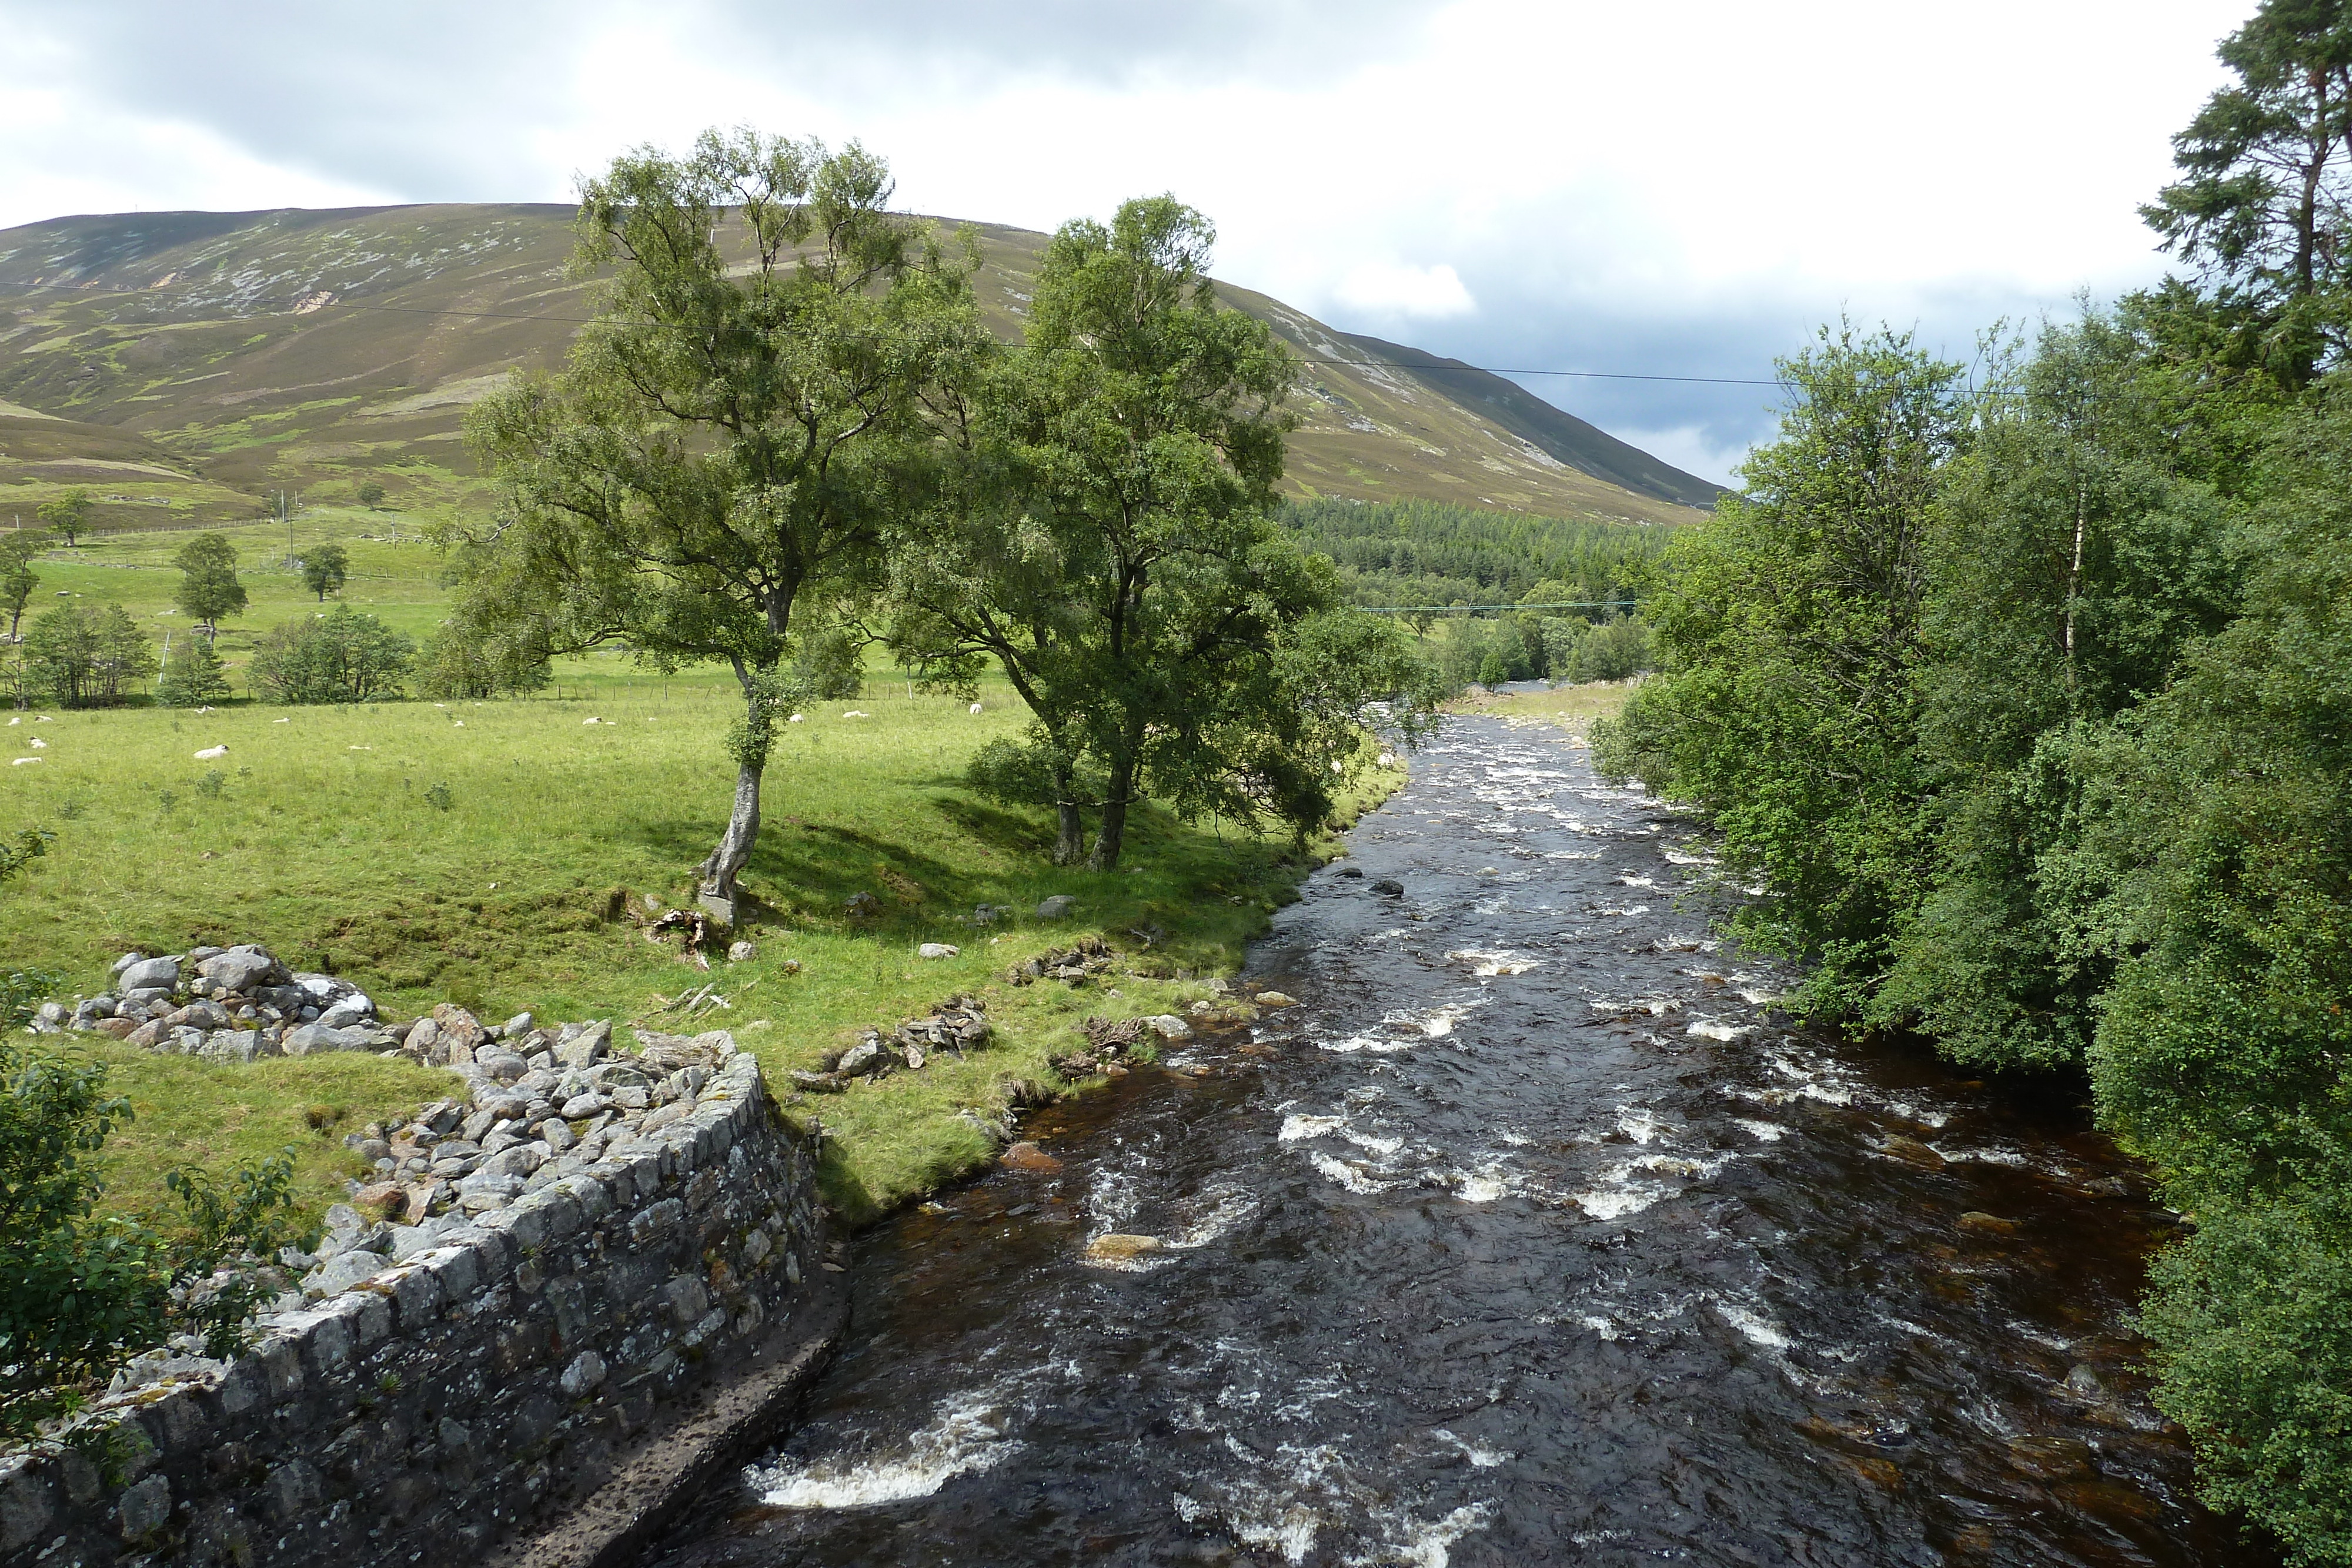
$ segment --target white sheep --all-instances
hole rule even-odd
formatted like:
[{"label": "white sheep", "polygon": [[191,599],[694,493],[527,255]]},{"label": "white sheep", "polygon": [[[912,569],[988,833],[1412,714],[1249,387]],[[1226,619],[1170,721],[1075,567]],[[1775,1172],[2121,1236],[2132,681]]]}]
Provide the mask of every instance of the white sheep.
[{"label": "white sheep", "polygon": [[226,756],[229,748],[224,744],[196,751],[194,756],[196,759],[208,760],[215,759]]},{"label": "white sheep", "polygon": [[8,726],[13,727],[19,725],[21,722],[21,716],[11,716],[8,720]]},{"label": "white sheep", "polygon": [[38,757],[26,756],[12,759],[11,766],[19,766],[41,762],[45,759]]},{"label": "white sheep", "polygon": [[841,716],[845,719],[867,718],[873,716],[861,710],[846,710]]},{"label": "white sheep", "polygon": [[272,721],[276,724],[290,724],[290,717],[282,717]]},{"label": "white sheep", "polygon": [[970,705],[969,714],[976,716],[982,714],[984,710],[983,706],[981,702],[974,702]]},{"label": "white sheep", "polygon": [[37,737],[31,738],[30,745],[36,749],[46,749],[48,743]]},{"label": "white sheep", "polygon": [[600,725],[603,721],[599,717],[592,716],[583,720],[583,725],[590,726]]},{"label": "white sheep", "polygon": [[453,721],[453,727],[465,727],[465,721],[461,719]]},{"label": "white sheep", "polygon": [[804,715],[795,713],[790,716],[787,722],[793,724],[798,724],[805,722]]}]

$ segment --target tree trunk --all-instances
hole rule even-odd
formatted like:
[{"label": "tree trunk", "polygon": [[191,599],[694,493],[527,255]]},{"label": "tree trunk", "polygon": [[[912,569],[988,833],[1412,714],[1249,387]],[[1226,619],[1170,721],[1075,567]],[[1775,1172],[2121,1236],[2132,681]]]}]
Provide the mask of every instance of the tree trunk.
[{"label": "tree trunk", "polygon": [[1084,827],[1080,804],[1076,800],[1074,769],[1059,768],[1055,770],[1054,780],[1056,797],[1057,835],[1053,855],[1053,864],[1070,865],[1077,863],[1085,855]]},{"label": "tree trunk", "polygon": [[1117,865],[1123,845],[1124,828],[1133,781],[1131,768],[1114,769],[1108,796],[1102,809],[1100,827],[1094,850],[1088,862],[1088,869],[1098,872],[1110,870]]},{"label": "tree trunk", "polygon": [[736,896],[736,878],[751,855],[760,829],[760,799],[763,767],[740,765],[730,823],[719,845],[698,868],[701,894],[730,900]]}]

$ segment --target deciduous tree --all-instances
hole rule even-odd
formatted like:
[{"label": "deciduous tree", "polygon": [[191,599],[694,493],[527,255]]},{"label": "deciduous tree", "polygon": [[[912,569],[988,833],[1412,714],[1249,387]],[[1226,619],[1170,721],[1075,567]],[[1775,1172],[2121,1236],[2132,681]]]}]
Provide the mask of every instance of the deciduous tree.
[{"label": "deciduous tree", "polygon": [[198,622],[208,638],[217,635],[218,621],[225,615],[242,613],[248,597],[236,574],[237,552],[223,534],[208,532],[193,537],[173,558],[184,576],[174,594],[177,608]]},{"label": "deciduous tree", "polygon": [[302,559],[302,574],[305,585],[313,591],[320,602],[330,592],[340,593],[348,578],[349,559],[347,550],[341,544],[328,543],[314,546],[306,550]]},{"label": "deciduous tree", "polygon": [[37,616],[26,633],[22,651],[26,684],[70,707],[119,702],[133,686],[153,676],[158,666],[154,645],[119,602],[105,605],[63,604]]},{"label": "deciduous tree", "polygon": [[1402,722],[1426,707],[1429,677],[1400,629],[1370,616],[1339,616],[1337,578],[1327,559],[1307,557],[1272,519],[1288,419],[1280,408],[1294,371],[1290,357],[1262,322],[1217,305],[1206,269],[1213,232],[1200,214],[1161,196],[1125,203],[1110,225],[1076,221],[1054,236],[1039,272],[1026,340],[957,408],[971,461],[943,502],[915,516],[892,555],[899,652],[939,681],[967,679],[977,662],[997,662],[1033,716],[1026,747],[983,761],[987,777],[1039,780],[1058,811],[1055,859],[1066,864],[1082,853],[1084,810],[1099,809],[1091,866],[1117,864],[1131,806],[1153,795],[1182,813],[1267,814],[1303,829],[1328,814],[1330,783],[1363,742],[1357,714],[1368,700],[1403,695]]},{"label": "deciduous tree", "polygon": [[58,535],[68,548],[75,546],[87,528],[91,505],[87,490],[76,487],[36,507],[36,514],[40,522]]},{"label": "deciduous tree", "polygon": [[798,601],[814,587],[845,591],[874,573],[880,527],[898,504],[910,454],[930,442],[935,416],[926,391],[961,373],[985,341],[971,300],[968,258],[950,255],[921,227],[887,210],[892,186],[884,162],[854,143],[841,152],[749,132],[705,134],[684,159],[646,151],[625,156],[587,187],[578,218],[576,264],[582,274],[610,273],[605,298],[561,377],[527,381],[477,407],[468,432],[507,489],[503,516],[464,556],[472,593],[536,622],[556,652],[622,639],[656,667],[719,661],[734,671],[746,707],[734,737],[735,794],[727,830],[698,871],[704,894],[729,899],[758,838],[761,793]]},{"label": "deciduous tree", "polygon": [[48,541],[46,532],[16,530],[0,538],[0,607],[5,607],[11,617],[9,634],[12,641],[19,634],[23,613],[40,580],[31,562]]}]

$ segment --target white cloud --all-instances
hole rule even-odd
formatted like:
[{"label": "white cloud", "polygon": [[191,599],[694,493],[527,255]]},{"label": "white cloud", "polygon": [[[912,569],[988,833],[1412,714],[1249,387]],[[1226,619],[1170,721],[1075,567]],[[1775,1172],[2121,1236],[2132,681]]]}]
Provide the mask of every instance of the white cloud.
[{"label": "white cloud", "polygon": [[[1758,378],[1823,319],[1890,319],[1960,355],[1976,327],[2151,281],[2163,266],[2135,211],[2170,174],[2168,139],[2221,78],[2210,51],[2252,0],[2136,0],[2125,26],[2112,0],[1981,0],[1960,9],[1859,0],[1695,0],[1672,7],[1606,0],[894,0],[849,8],[803,0],[417,1],[388,32],[382,13],[266,0],[63,6],[47,0],[0,0],[0,31],[27,63],[0,91],[0,226],[70,212],[404,200],[563,200],[574,176],[646,140],[678,147],[708,123],[862,141],[891,160],[911,209],[1047,228],[1139,193],[1171,191],[1216,220],[1221,276],[1365,330],[1483,364]],[[1628,437],[1647,431],[1709,476],[1769,426],[1763,389],[1540,380],[1537,391]]]},{"label": "white cloud", "polygon": [[1363,264],[1349,269],[1330,292],[1343,305],[1369,313],[1426,319],[1440,319],[1475,313],[1477,305],[1451,264],[1426,267],[1398,264]]}]

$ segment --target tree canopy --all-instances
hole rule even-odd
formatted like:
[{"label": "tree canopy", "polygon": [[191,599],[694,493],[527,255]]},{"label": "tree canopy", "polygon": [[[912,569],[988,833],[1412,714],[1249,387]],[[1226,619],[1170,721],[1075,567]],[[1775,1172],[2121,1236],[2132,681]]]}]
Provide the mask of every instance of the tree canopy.
[{"label": "tree canopy", "polygon": [[1089,808],[1098,823],[1088,863],[1099,870],[1118,863],[1130,807],[1150,795],[1185,814],[1213,812],[1253,821],[1263,812],[1304,828],[1329,813],[1331,783],[1362,742],[1357,715],[1366,701],[1404,694],[1423,703],[1426,677],[1395,626],[1341,613],[1336,574],[1327,559],[1304,554],[1276,521],[1273,486],[1282,469],[1292,359],[1262,321],[1218,306],[1206,269],[1213,232],[1201,214],[1165,196],[1128,201],[1108,225],[1083,220],[1064,226],[1046,246],[1022,349],[992,361],[955,406],[964,463],[933,504],[913,513],[891,552],[896,646],[935,681],[966,680],[976,661],[997,662],[1033,716],[1026,745],[982,758],[980,776],[1002,790],[1039,796],[1057,808],[1056,861],[1078,859]]},{"label": "tree canopy", "polygon": [[325,543],[310,547],[302,556],[301,567],[303,580],[321,602],[329,593],[340,593],[349,577],[349,555],[344,547],[336,543]]},{"label": "tree canopy", "polygon": [[69,549],[78,544],[80,535],[87,530],[91,504],[87,490],[75,486],[61,495],[39,505],[36,509],[37,517],[47,528],[55,531]]},{"label": "tree canopy", "polygon": [[236,576],[237,553],[224,534],[206,532],[189,539],[175,554],[173,561],[184,575],[175,591],[175,603],[182,612],[197,621],[208,637],[216,635],[220,618],[242,612],[247,602],[247,592]]},{"label": "tree canopy", "polygon": [[970,257],[887,208],[892,187],[885,163],[855,143],[842,150],[743,132],[705,134],[683,159],[641,150],[588,183],[578,221],[577,269],[607,277],[604,300],[562,376],[528,380],[476,408],[468,433],[505,486],[502,517],[465,552],[471,597],[503,607],[505,622],[554,652],[622,639],[656,667],[717,660],[733,669],[747,706],[733,746],[738,779],[728,831],[699,869],[705,894],[728,899],[758,837],[760,793],[796,606],[808,591],[872,580],[882,530],[940,415],[934,389],[957,381],[986,350],[969,292]]}]

